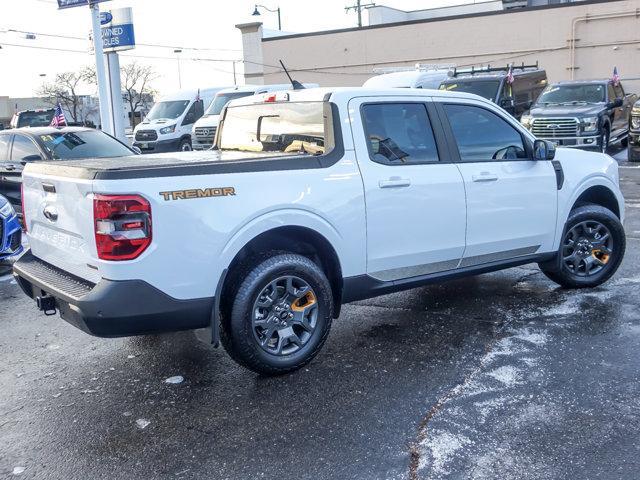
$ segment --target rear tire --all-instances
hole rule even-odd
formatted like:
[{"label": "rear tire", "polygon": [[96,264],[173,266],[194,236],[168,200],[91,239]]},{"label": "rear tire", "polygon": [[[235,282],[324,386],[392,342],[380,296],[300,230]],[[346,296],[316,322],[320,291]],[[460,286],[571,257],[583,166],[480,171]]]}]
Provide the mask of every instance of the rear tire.
[{"label": "rear tire", "polygon": [[617,270],[624,256],[626,245],[626,239],[624,229],[618,217],[611,211],[598,205],[588,204],[572,210],[566,223],[558,253],[554,259],[538,265],[543,273],[551,280],[566,288],[589,288],[598,286],[607,281]]},{"label": "rear tire", "polygon": [[636,162],[640,161],[640,147],[635,147],[635,148],[631,145],[629,145],[628,150],[628,161],[632,161]]},{"label": "rear tire", "polygon": [[333,298],[330,284],[321,268],[309,259],[300,255],[280,252],[272,252],[249,260],[234,277],[230,290],[236,294],[233,303],[221,311],[221,342],[230,356],[241,365],[262,375],[278,375],[297,370],[312,360],[322,347],[329,333],[333,315]]}]

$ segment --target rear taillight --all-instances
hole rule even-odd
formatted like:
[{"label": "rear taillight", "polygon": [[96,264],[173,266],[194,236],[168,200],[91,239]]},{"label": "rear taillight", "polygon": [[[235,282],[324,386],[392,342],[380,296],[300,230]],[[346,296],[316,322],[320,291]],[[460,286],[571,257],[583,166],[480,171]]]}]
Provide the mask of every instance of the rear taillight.
[{"label": "rear taillight", "polygon": [[24,187],[24,183],[20,183],[21,195],[21,200],[22,218],[23,226],[26,233],[28,230],[27,223],[25,206]]},{"label": "rear taillight", "polygon": [[94,195],[94,228],[98,257],[103,260],[119,261],[135,259],[150,245],[152,238],[151,219],[151,208],[149,202],[141,196],[135,195],[99,195]]}]

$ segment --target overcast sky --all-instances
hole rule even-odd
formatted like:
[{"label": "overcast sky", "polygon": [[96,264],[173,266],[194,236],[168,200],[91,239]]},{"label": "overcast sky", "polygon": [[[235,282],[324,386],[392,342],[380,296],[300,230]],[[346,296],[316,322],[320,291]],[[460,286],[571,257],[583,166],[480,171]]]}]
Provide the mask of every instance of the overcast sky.
[{"label": "overcast sky", "polygon": [[[252,16],[255,0],[112,0],[101,4],[101,10],[129,6],[133,7],[136,43],[155,44],[181,47],[182,88],[233,84],[232,59],[241,60],[241,36],[234,24],[256,19]],[[44,80],[52,80],[57,72],[79,69],[96,61],[87,52],[89,44],[88,35],[91,28],[88,6],[58,11],[56,0],[0,0],[0,96],[32,96]],[[344,7],[356,2],[349,0],[260,0],[267,7],[281,6],[283,30],[291,32],[304,32],[356,26],[356,13],[345,13]],[[134,50],[121,54],[121,63],[132,61],[135,55],[138,61],[152,66],[160,76],[153,85],[160,93],[178,90],[178,69],[173,48],[163,48],[139,46]],[[470,3],[474,0],[388,0],[381,4],[407,10]],[[264,12],[260,18],[266,28],[277,29],[277,15]],[[9,30],[35,32],[37,39],[27,40],[24,35]],[[83,39],[68,39],[45,36],[41,34],[64,35]],[[240,84],[242,67],[238,65]],[[190,46],[201,50],[189,50]],[[52,50],[74,50],[78,52]],[[31,48],[12,46],[23,45]]]}]

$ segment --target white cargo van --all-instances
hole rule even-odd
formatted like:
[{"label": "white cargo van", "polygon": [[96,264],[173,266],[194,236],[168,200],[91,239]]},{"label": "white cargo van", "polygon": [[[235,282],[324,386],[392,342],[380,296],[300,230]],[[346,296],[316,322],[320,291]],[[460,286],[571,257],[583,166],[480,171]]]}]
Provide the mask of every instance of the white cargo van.
[{"label": "white cargo van", "polygon": [[[192,134],[192,144],[194,150],[207,150],[212,148],[219,121],[220,114],[226,104],[230,101],[238,98],[275,91],[292,89],[291,83],[286,84],[262,85],[251,85],[239,86],[225,89],[218,92],[213,101],[202,117],[193,125]],[[318,84],[305,84],[306,88],[318,87]]]},{"label": "white cargo van", "polygon": [[212,102],[215,94],[226,87],[217,88],[185,89],[172,94],[161,97],[154,105],[143,121],[135,127],[133,147],[138,147],[143,153],[150,153],[180,151],[192,151],[192,142],[191,133],[193,125],[203,114]]},{"label": "white cargo van", "polygon": [[433,89],[438,89],[442,81],[450,77],[452,73],[451,69],[446,66],[443,68],[424,68],[417,64],[415,69],[407,70],[401,68],[399,71],[391,71],[377,75],[367,80],[362,87],[371,88],[410,88]]}]

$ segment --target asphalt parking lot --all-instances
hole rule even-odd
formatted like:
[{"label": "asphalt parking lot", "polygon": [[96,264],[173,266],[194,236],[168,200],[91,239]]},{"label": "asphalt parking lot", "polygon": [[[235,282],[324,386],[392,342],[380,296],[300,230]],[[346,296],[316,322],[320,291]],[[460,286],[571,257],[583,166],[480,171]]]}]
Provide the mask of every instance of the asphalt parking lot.
[{"label": "asphalt parking lot", "polygon": [[[592,291],[564,291],[546,279],[534,265],[373,299],[345,306],[322,353],[305,369],[285,377],[263,378],[235,365],[221,349],[215,351],[196,341],[191,333],[109,340],[89,337],[58,318],[41,316],[8,275],[0,277],[0,475],[12,478],[65,479],[139,478],[284,479],[638,479],[640,459],[640,166],[628,165],[620,154],[623,188],[627,201],[627,254],[619,273],[605,285]],[[176,375],[184,378],[177,384],[165,380]]]}]

